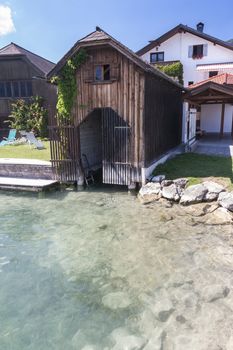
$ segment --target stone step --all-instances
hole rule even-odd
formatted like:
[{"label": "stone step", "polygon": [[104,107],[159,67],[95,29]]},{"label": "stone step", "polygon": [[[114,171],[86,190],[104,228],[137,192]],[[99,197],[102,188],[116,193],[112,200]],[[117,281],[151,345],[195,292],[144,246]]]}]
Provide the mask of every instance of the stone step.
[{"label": "stone step", "polygon": [[5,190],[15,190],[22,191],[39,192],[51,189],[51,188],[55,188],[59,186],[59,182],[54,180],[38,179],[25,178],[13,177],[0,177],[0,189]]}]

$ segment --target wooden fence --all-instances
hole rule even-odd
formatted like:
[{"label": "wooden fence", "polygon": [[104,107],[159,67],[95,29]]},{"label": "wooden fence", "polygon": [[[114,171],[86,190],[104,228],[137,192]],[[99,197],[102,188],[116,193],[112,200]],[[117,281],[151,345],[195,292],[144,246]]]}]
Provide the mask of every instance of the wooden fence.
[{"label": "wooden fence", "polygon": [[77,182],[80,172],[80,166],[79,141],[79,137],[78,128],[74,126],[70,125],[58,125],[56,126],[49,126],[49,131],[51,151],[51,161],[55,178],[56,179],[62,182]]}]

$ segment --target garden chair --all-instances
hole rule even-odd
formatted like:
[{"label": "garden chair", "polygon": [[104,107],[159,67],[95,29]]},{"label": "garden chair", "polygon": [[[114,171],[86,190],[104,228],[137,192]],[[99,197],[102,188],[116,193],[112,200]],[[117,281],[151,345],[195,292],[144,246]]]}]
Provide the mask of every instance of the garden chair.
[{"label": "garden chair", "polygon": [[86,185],[89,186],[89,182],[93,183],[94,185],[94,179],[93,172],[91,168],[86,154],[82,154],[82,165],[84,173],[84,177]]},{"label": "garden chair", "polygon": [[13,143],[16,139],[16,131],[17,133],[16,129],[11,129],[9,132],[8,137],[3,139],[5,139],[6,140],[2,140],[0,143],[0,146],[8,145]]},{"label": "garden chair", "polygon": [[45,148],[42,142],[36,138],[33,132],[25,132],[24,135],[26,138],[30,145],[34,145],[38,150],[44,149]]}]

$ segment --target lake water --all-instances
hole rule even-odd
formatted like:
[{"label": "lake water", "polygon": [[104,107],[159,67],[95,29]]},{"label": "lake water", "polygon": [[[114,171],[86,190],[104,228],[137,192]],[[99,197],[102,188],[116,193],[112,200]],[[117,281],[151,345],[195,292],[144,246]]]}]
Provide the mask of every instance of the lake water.
[{"label": "lake water", "polygon": [[126,193],[99,189],[94,191],[75,192],[67,191],[47,194],[41,198],[36,195],[5,193],[0,193],[0,349],[7,350],[138,350],[233,350],[233,231],[231,225],[221,226],[205,225],[197,218],[188,215],[177,205],[169,209],[165,203],[143,206],[136,198]]}]

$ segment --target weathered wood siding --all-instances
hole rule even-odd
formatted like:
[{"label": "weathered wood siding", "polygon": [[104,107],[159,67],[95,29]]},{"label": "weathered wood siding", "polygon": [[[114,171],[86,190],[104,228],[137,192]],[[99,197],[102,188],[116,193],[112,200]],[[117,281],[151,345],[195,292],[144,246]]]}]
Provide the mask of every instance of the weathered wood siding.
[{"label": "weathered wood siding", "polygon": [[180,144],[182,131],[182,90],[165,80],[155,76],[147,74],[146,76],[145,91],[145,166],[147,166],[162,154]]},{"label": "weathered wood siding", "polygon": [[[89,60],[77,71],[77,83],[78,89],[77,100],[74,108],[75,124],[78,125],[87,117],[90,112],[96,108],[103,108],[110,107],[125,121],[130,128],[130,162],[133,167],[137,168],[143,164],[143,132],[144,94],[145,74],[133,62],[111,47],[104,48],[92,49],[88,50]],[[94,82],[94,66],[97,64],[110,64],[114,80],[107,82]]]}]

